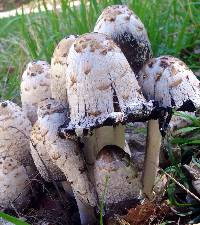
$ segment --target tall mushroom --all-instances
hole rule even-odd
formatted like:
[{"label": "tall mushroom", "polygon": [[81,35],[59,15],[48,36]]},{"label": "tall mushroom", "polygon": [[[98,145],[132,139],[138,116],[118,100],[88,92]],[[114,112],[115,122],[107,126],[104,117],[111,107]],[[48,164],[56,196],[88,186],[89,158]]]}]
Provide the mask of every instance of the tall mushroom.
[{"label": "tall mushroom", "polygon": [[[112,145],[116,146],[116,152],[119,148],[124,150],[125,143],[124,132],[121,128],[127,121],[143,121],[147,120],[155,115],[153,102],[147,102],[141,93],[140,88],[132,70],[129,65],[125,57],[121,51],[110,38],[103,34],[95,33],[91,33],[78,37],[70,49],[67,62],[68,66],[66,72],[66,83],[70,114],[70,121],[67,121],[60,129],[60,137],[67,138],[74,135],[80,136],[84,143],[84,153],[87,163],[90,167],[91,178],[95,180],[94,175],[92,170],[98,154],[105,146]],[[123,197],[117,201],[123,201]]]},{"label": "tall mushroom", "polygon": [[[143,92],[144,96],[149,100],[154,100],[158,102],[160,106],[171,108],[180,111],[185,111],[192,112],[200,107],[200,83],[199,81],[188,67],[180,60],[170,56],[161,56],[161,57],[152,59],[143,67],[139,74],[138,80]],[[143,189],[144,193],[150,198],[152,197],[152,191],[154,184],[157,171],[159,158],[160,146],[161,134],[160,136],[158,121],[156,120],[151,120],[148,125],[148,129],[147,146],[145,164],[144,170]]]},{"label": "tall mushroom", "polygon": [[54,51],[53,56],[51,60],[51,87],[52,97],[57,100],[62,102],[67,103],[67,99],[66,84],[66,78],[65,73],[67,66],[67,58],[69,50],[71,46],[75,40],[77,36],[73,35],[69,35],[69,36],[61,40],[56,47]]},{"label": "tall mushroom", "polygon": [[26,112],[26,113],[32,124],[34,124],[37,119],[37,106],[39,102],[46,98],[51,97],[50,82],[50,67],[48,63],[44,61],[33,61],[28,64],[27,67],[22,76],[21,87],[21,98],[23,111]]},{"label": "tall mushroom", "polygon": [[26,169],[29,175],[33,175],[35,171],[34,163],[30,154],[29,140],[31,129],[31,124],[26,115],[19,106],[14,103],[10,101],[1,101],[0,104],[0,156],[1,158],[6,157],[8,156],[21,163]]},{"label": "tall mushroom", "polygon": [[116,5],[112,6],[109,6],[105,9],[104,9],[102,13],[98,19],[93,32],[105,33],[103,34],[109,35],[120,48],[126,57],[132,69],[136,75],[142,67],[152,56],[151,47],[146,30],[143,24],[137,15],[126,6],[124,5]]},{"label": "tall mushroom", "polygon": [[[67,111],[65,105],[53,99],[47,99],[39,103],[38,110],[37,132],[33,131],[32,135],[32,139],[36,145],[32,149],[32,154],[35,160],[36,165],[39,170],[45,179],[49,181],[49,174],[42,172],[43,169],[48,170],[53,179],[63,179],[63,173],[67,179],[70,183],[72,187],[79,209],[80,216],[82,224],[88,224],[95,219],[93,208],[96,204],[96,198],[94,189],[88,177],[87,170],[83,157],[76,142],[72,140],[62,140],[57,134],[58,127],[63,124],[67,117]],[[38,159],[38,152],[40,156],[40,159]],[[45,163],[47,168],[43,168]]]}]

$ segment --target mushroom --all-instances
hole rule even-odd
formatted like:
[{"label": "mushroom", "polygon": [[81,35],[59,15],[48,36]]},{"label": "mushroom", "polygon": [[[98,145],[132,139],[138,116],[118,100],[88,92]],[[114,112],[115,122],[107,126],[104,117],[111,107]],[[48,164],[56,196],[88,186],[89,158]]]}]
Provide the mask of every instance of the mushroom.
[{"label": "mushroom", "polygon": [[[94,167],[94,172],[96,185],[96,189],[99,196],[101,196],[101,201],[105,201],[106,205],[106,209],[112,208],[114,204],[118,204],[126,202],[127,203],[133,201],[133,198],[140,195],[141,187],[141,172],[137,170],[137,169],[131,160],[128,154],[124,152],[124,150],[115,145],[108,145],[103,147],[97,156]],[[105,196],[102,195],[105,194]]]},{"label": "mushroom", "polygon": [[[44,163],[46,168],[54,179],[63,179],[63,173],[71,185],[78,205],[81,220],[82,224],[90,224],[90,221],[95,219],[93,208],[97,204],[96,199],[95,192],[93,186],[88,177],[87,170],[84,160],[79,148],[78,144],[73,140],[64,140],[60,138],[57,134],[58,127],[63,124],[67,117],[67,111],[65,105],[53,99],[47,99],[39,103],[38,110],[38,120],[35,125],[37,125],[37,132],[33,131],[32,136],[32,140],[34,139],[35,146],[32,149],[32,154],[34,158],[37,167],[45,179],[49,181],[49,177],[47,173],[42,171],[44,168]],[[38,161],[38,155],[38,152],[41,158]],[[42,163],[41,159],[44,161]]]},{"label": "mushroom", "polygon": [[2,207],[9,208],[13,208],[13,207],[19,210],[25,208],[28,204],[30,201],[30,188],[28,175],[26,170],[24,166],[18,161],[13,157],[7,156],[2,156],[0,153],[0,204]]},{"label": "mushroom", "polygon": [[25,112],[33,125],[36,121],[37,119],[37,106],[39,102],[46,98],[51,97],[50,82],[50,66],[47,62],[43,61],[33,61],[28,64],[27,67],[22,76],[21,87],[21,98],[23,111]]},{"label": "mushroom", "polygon": [[[62,138],[69,138],[77,135],[81,138],[84,144],[84,153],[90,172],[91,179],[95,181],[94,168],[94,164],[98,154],[105,146],[110,145],[116,146],[116,152],[119,148],[124,150],[125,142],[123,126],[126,122],[133,121],[145,121],[156,115],[153,101],[147,102],[140,91],[140,88],[134,74],[121,50],[117,46],[110,38],[103,34],[97,33],[86,34],[76,39],[76,40],[70,49],[67,62],[68,66],[66,72],[66,83],[70,114],[70,120],[60,127],[59,133]],[[123,194],[121,201],[123,201],[123,197],[128,195]]]},{"label": "mushroom", "polygon": [[19,106],[14,103],[10,101],[0,101],[0,153],[0,157],[6,157],[8,156],[12,158],[23,165],[26,169],[28,174],[32,176],[35,171],[35,169],[30,152],[29,141],[31,129],[31,124],[26,115]]},{"label": "mushroom", "polygon": [[146,30],[143,24],[137,15],[126,6],[124,5],[115,5],[113,6],[109,6],[105,9],[104,9],[102,13],[98,19],[94,29],[95,32],[103,33],[110,36],[118,46],[119,46],[126,57],[132,69],[136,75],[145,63],[147,61],[152,57],[151,45],[150,44]]},{"label": "mushroom", "polygon": [[[166,107],[170,109],[175,109],[179,111],[184,111],[193,112],[200,107],[200,83],[199,81],[188,67],[180,60],[170,56],[162,56],[160,57],[151,59],[142,69],[139,74],[138,79],[140,86],[141,84],[142,91],[145,97],[149,100],[154,100],[158,102],[159,106]],[[146,195],[151,199],[153,195],[152,191],[154,184],[158,166],[161,140],[161,135],[159,131],[159,127],[158,120],[150,120],[148,126],[147,144],[145,164],[144,169],[143,190]],[[169,122],[170,118],[170,114],[168,118],[166,122]],[[166,127],[162,127],[161,130],[166,129]]]},{"label": "mushroom", "polygon": [[75,40],[77,36],[73,35],[70,35],[61,40],[55,49],[53,55],[51,62],[51,87],[52,97],[57,100],[60,101],[64,101],[62,102],[67,103],[66,83],[66,78],[65,73],[67,66],[67,58],[69,50],[71,46]]}]

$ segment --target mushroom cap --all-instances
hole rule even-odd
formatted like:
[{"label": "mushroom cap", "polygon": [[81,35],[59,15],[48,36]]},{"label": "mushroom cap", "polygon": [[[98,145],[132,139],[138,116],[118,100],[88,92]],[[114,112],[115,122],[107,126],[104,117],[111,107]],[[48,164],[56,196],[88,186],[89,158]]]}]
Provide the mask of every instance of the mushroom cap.
[{"label": "mushroom cap", "polygon": [[25,207],[30,201],[30,194],[29,196],[30,191],[30,187],[29,180],[26,170],[21,163],[20,163],[12,157],[8,156],[6,157],[0,157],[0,205],[6,208],[12,208],[12,205],[9,203],[13,203],[13,204],[17,209],[21,209]]},{"label": "mushroom cap", "polygon": [[39,102],[49,97],[51,97],[50,82],[50,66],[47,62],[43,61],[33,61],[28,64],[27,67],[22,76],[21,87],[21,95],[22,107],[25,112],[32,123],[33,124],[37,119],[37,106]]},{"label": "mushroom cap", "polygon": [[59,64],[66,63],[64,64],[68,63],[66,61],[69,51],[69,50],[71,46],[78,36],[76,35],[70,35],[68,36],[67,36],[60,41],[56,47],[53,54],[54,63],[61,63]]},{"label": "mushroom cap", "polygon": [[26,115],[19,106],[14,103],[10,101],[0,101],[0,157],[4,157],[9,156],[23,164],[26,168],[32,166],[33,164],[32,159],[30,153],[29,141],[31,129],[31,124]]},{"label": "mushroom cap", "polygon": [[185,63],[178,59],[171,56],[163,56],[151,59],[142,69],[139,74],[138,80],[143,92],[144,96],[149,100],[154,100],[158,102],[160,106],[167,107],[171,107],[181,111],[194,111],[200,107],[200,82],[193,73],[187,66]]},{"label": "mushroom cap", "polygon": [[63,101],[65,104],[67,101],[66,82],[66,76],[65,74],[67,66],[67,59],[69,51],[70,48],[73,43],[77,37],[78,36],[72,35],[68,35],[70,36],[66,37],[59,42],[54,51],[53,56],[51,60],[51,87],[52,97],[56,99],[57,100]]},{"label": "mushroom cap", "polygon": [[38,104],[38,120],[33,127],[31,135],[31,141],[30,145],[31,149],[31,153],[37,168],[42,177],[47,181],[52,181],[52,179],[57,180],[64,180],[66,179],[64,175],[58,167],[53,162],[48,152],[49,152],[51,147],[50,143],[55,141],[57,138],[57,131],[59,126],[65,122],[67,113],[66,111],[66,107],[62,104],[51,98],[49,98],[44,100]]},{"label": "mushroom cap", "polygon": [[105,9],[104,9],[102,13],[98,19],[94,29],[94,31],[99,33],[103,33],[111,37],[121,49],[128,61],[134,72],[137,73],[148,59],[152,57],[151,45],[148,38],[147,32],[143,24],[137,15],[125,5],[115,5],[113,6],[109,6]]},{"label": "mushroom cap", "polygon": [[[131,161],[129,156],[123,150],[116,146],[105,146],[100,152],[97,157],[94,167],[94,171],[95,181],[97,192],[100,198],[106,189],[105,197],[105,201],[106,205],[111,204],[122,202],[127,200],[134,199],[140,197],[141,183],[141,173],[136,169]],[[107,184],[105,183],[107,178]]]},{"label": "mushroom cap", "polygon": [[[66,84],[71,122],[67,125],[69,130],[75,130],[82,134],[83,129],[88,129],[99,127],[105,125],[113,125],[119,122],[125,122],[129,117],[133,121],[147,119],[153,108],[153,103],[146,101],[141,92],[137,81],[125,57],[121,51],[110,38],[103,34],[95,33],[91,33],[78,37],[70,49],[67,62],[69,63],[66,72]],[[66,129],[65,128],[60,131],[65,133]]]}]

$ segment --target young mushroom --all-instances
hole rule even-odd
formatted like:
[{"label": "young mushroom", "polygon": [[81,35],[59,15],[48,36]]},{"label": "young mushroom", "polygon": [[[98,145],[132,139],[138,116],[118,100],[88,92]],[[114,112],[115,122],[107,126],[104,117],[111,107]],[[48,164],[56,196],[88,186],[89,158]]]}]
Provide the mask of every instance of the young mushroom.
[{"label": "young mushroom", "polygon": [[[84,145],[84,153],[87,163],[90,168],[91,179],[95,181],[94,168],[94,164],[98,154],[105,146],[112,145],[116,146],[116,152],[119,148],[124,150],[125,144],[124,131],[122,127],[126,122],[133,121],[145,121],[154,116],[156,111],[152,101],[147,102],[141,93],[140,88],[132,70],[120,49],[110,38],[103,34],[97,33],[91,33],[78,37],[70,49],[68,57],[68,66],[66,72],[66,82],[68,99],[70,114],[70,121],[68,121],[61,127],[59,132],[61,137],[68,138],[76,135],[82,138]],[[123,195],[121,200],[123,202]]]},{"label": "young mushroom", "polygon": [[66,37],[60,41],[54,51],[53,56],[51,60],[51,87],[52,97],[57,100],[62,102],[67,103],[66,81],[66,79],[65,73],[67,66],[67,58],[69,50],[71,46],[77,37],[78,36],[72,35],[68,35],[70,36]]},{"label": "young mushroom", "polygon": [[18,161],[13,157],[7,156],[2,156],[0,153],[0,206],[6,208],[15,208],[18,210],[24,209],[28,204],[30,201],[30,187],[28,175],[26,170],[24,166]]},{"label": "young mushroom", "polygon": [[21,98],[23,111],[25,112],[33,125],[36,121],[37,119],[37,106],[39,102],[46,98],[51,97],[50,82],[50,66],[47,62],[43,61],[33,61],[28,64],[27,67],[22,76],[21,87]]},{"label": "young mushroom", "polygon": [[[80,151],[78,144],[73,140],[64,140],[59,137],[57,133],[59,126],[63,124],[67,117],[67,111],[65,105],[53,99],[47,99],[39,103],[38,110],[38,120],[35,126],[38,125],[37,132],[38,137],[36,140],[35,132],[32,133],[32,141],[34,137],[34,143],[39,142],[34,146],[32,148],[32,154],[35,160],[37,166],[40,170],[44,169],[44,163],[47,168],[46,168],[54,179],[63,179],[63,174],[71,184],[78,206],[81,220],[82,224],[90,224],[90,222],[95,220],[94,211],[93,207],[97,205],[95,192],[93,186],[88,177],[87,169],[85,163],[84,159]],[[48,174],[43,172],[41,172],[45,179],[49,179]],[[35,156],[38,152],[40,156],[40,160],[38,160],[38,156]],[[60,173],[58,170],[59,167]]]},{"label": "young mushroom", "polygon": [[129,155],[122,149],[115,145],[107,145],[102,148],[98,154],[95,163],[94,168],[94,172],[96,188],[98,194],[100,199],[105,205],[105,209],[108,211],[112,210],[113,205],[118,205],[117,208],[120,209],[120,205],[126,203],[128,208],[129,204],[134,201],[136,203],[136,199],[140,195],[141,189],[141,177],[142,173],[137,169],[131,160]]},{"label": "young mushroom", "polygon": [[29,141],[31,129],[31,124],[26,115],[19,106],[14,103],[10,101],[0,101],[0,157],[3,158],[8,156],[12,158],[23,165],[26,168],[27,172],[30,176],[34,174],[35,170],[34,164],[30,153]]},{"label": "young mushroom", "polygon": [[[151,59],[142,69],[139,74],[138,80],[143,92],[144,96],[149,100],[154,100],[158,102],[159,106],[165,107],[171,109],[175,109],[179,111],[184,111],[193,112],[200,107],[200,83],[191,70],[180,60],[170,56],[163,56]],[[152,191],[154,184],[158,166],[160,148],[161,140],[161,135],[159,131],[159,125],[157,120],[150,120],[148,126],[148,131],[147,144],[145,164],[144,169],[143,190],[146,195],[150,198],[152,198]],[[169,123],[170,119],[170,114],[169,116],[165,122]],[[164,125],[161,129],[163,133],[166,128]]]},{"label": "young mushroom", "polygon": [[110,36],[118,46],[119,46],[126,57],[132,69],[136,75],[145,63],[145,62],[149,60],[152,56],[151,46],[148,37],[147,32],[143,24],[137,15],[126,6],[124,5],[116,5],[112,6],[109,6],[105,9],[104,9],[102,13],[98,19],[93,32],[103,33]]}]

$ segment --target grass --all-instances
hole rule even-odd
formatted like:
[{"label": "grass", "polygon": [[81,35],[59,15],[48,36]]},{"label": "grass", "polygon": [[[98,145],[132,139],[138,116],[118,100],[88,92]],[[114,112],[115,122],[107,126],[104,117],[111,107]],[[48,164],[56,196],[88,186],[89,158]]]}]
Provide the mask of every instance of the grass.
[{"label": "grass", "polygon": [[[109,5],[116,4],[127,3],[136,13],[141,19],[145,25],[152,45],[153,51],[155,56],[166,54],[170,54],[181,58],[189,65],[191,69],[196,70],[200,69],[199,61],[198,60],[199,56],[192,52],[200,43],[200,16],[199,12],[200,6],[200,2],[193,0],[140,0],[125,1],[117,0],[102,0],[98,2],[95,0],[90,0],[88,6],[85,0],[80,0],[80,6],[70,6],[70,2],[67,0],[54,1],[54,6],[59,3],[61,6],[61,10],[48,11],[45,1],[38,1],[38,7],[39,13],[33,13],[30,15],[24,15],[2,19],[0,19],[0,97],[6,99],[15,99],[19,94],[19,89],[20,77],[28,61],[41,59],[50,61],[53,51],[57,43],[65,36],[69,34],[82,34],[86,32],[92,31],[96,20],[100,14],[103,8]],[[46,9],[43,13],[41,10],[42,6]]]},{"label": "grass", "polygon": [[31,225],[27,223],[18,219],[15,217],[9,215],[2,212],[0,212],[0,218],[6,219],[5,220],[10,222],[16,225]]},{"label": "grass", "polygon": [[[199,149],[200,143],[200,137],[199,133],[200,127],[200,118],[182,113],[183,112],[176,112],[175,114],[184,118],[190,121],[190,125],[186,127],[177,130],[175,135],[170,139],[168,149],[169,158],[172,165],[167,168],[166,172],[170,173],[172,176],[186,188],[194,193],[194,190],[192,186],[191,178],[185,172],[183,165],[188,164],[192,161],[200,169],[200,163],[199,159],[200,153]],[[176,208],[175,212],[182,217],[186,217],[190,216],[192,225],[194,223],[199,223],[200,221],[199,212],[200,214],[200,203],[194,199],[188,201],[187,196],[185,191],[180,190],[177,186],[175,182],[171,181],[170,182],[167,187],[168,191],[168,197],[170,202],[173,207],[175,206]],[[173,149],[172,145],[178,145],[181,151],[181,158],[174,155]]]}]

